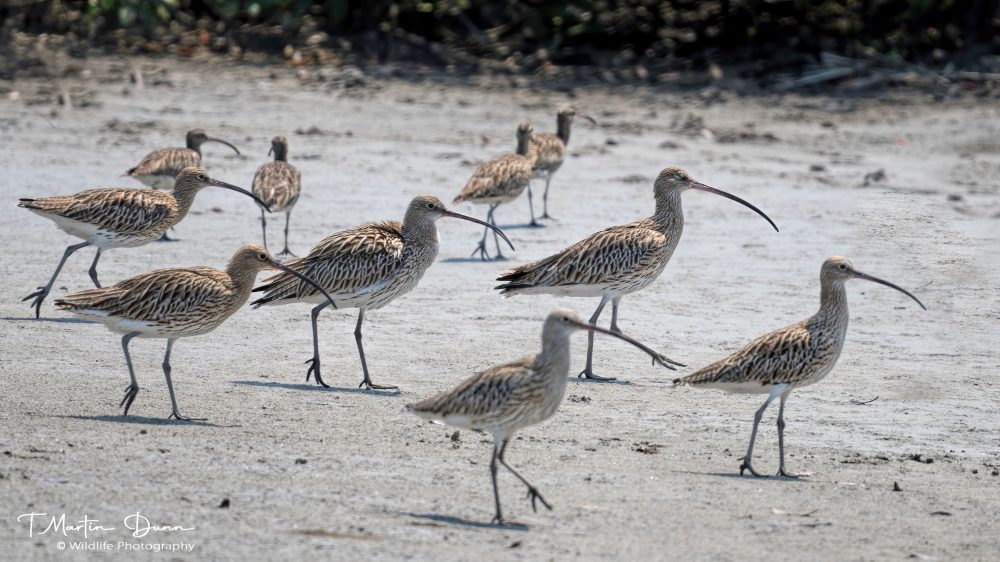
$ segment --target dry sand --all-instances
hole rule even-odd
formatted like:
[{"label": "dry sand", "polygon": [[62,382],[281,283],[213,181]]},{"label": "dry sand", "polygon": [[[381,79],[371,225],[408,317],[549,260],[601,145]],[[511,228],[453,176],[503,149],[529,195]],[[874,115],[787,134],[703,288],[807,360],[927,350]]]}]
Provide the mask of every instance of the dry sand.
[{"label": "dry sand", "polygon": [[[95,61],[89,77],[3,84],[20,95],[0,102],[3,192],[0,272],[0,559],[86,559],[86,553],[56,550],[81,536],[29,535],[23,513],[66,514],[67,523],[89,516],[117,529],[90,533],[91,540],[194,544],[194,552],[158,555],[178,559],[430,559],[995,560],[1000,554],[1000,387],[996,380],[1000,284],[1000,109],[972,98],[940,103],[911,93],[872,100],[723,96],[712,100],[639,88],[579,89],[571,93],[389,80],[349,89],[296,79],[293,70],[218,67],[205,63],[170,63],[167,84],[130,85],[113,61]],[[274,133],[289,135],[291,160],[303,172],[304,192],[292,221],[292,246],[299,254],[330,232],[371,219],[400,219],[410,197],[427,191],[450,201],[478,161],[513,147],[515,123],[529,119],[538,131],[553,129],[555,107],[570,100],[602,123],[574,128],[569,159],[552,184],[551,209],[560,221],[540,230],[520,228],[528,216],[525,199],[497,211],[517,247],[513,261],[541,258],[600,228],[646,216],[653,210],[651,180],[664,165],[681,165],[699,180],[743,196],[767,211],[783,230],[776,235],[761,218],[728,200],[695,191],[684,195],[687,229],[669,267],[651,288],[623,300],[622,329],[696,369],[754,337],[811,314],[818,305],[818,266],[830,254],[848,255],[859,269],[910,288],[930,308],[926,313],[891,289],[855,280],[847,286],[853,315],[843,356],[828,380],[792,394],[787,413],[788,468],[814,474],[803,481],[740,478],[737,469],[760,397],[670,387],[673,374],[618,341],[597,340],[597,372],[622,377],[627,385],[571,381],[563,406],[549,422],[521,432],[507,455],[556,508],[533,514],[518,481],[504,472],[500,486],[507,514],[525,527],[493,528],[487,436],[425,423],[404,412],[403,404],[452,386],[478,369],[537,350],[541,318],[555,306],[572,306],[588,317],[597,300],[544,297],[499,298],[490,288],[505,264],[467,260],[480,230],[465,222],[441,220],[441,255],[414,293],[367,317],[366,348],[375,381],[401,385],[400,394],[357,390],[361,375],[353,338],[355,311],[323,313],[320,334],[328,391],[304,381],[310,342],[307,306],[240,311],[212,335],[179,341],[171,360],[182,413],[210,419],[203,425],[168,422],[169,403],[160,366],[164,341],[135,340],[132,351],[142,390],[128,419],[116,415],[127,373],[117,338],[99,325],[77,322],[50,304],[60,293],[88,288],[89,249],[71,257],[38,321],[20,299],[47,278],[70,239],[45,220],[16,207],[16,198],[75,192],[100,185],[132,185],[118,175],[153,147],[179,144],[187,128],[199,126],[240,146],[243,157],[206,144],[206,162],[215,177],[248,187]],[[99,270],[105,283],[171,264],[223,266],[238,244],[259,241],[258,211],[250,200],[222,190],[205,190],[175,233],[182,241],[105,253]],[[776,470],[775,410],[766,415],[755,453],[759,470]],[[195,528],[130,539],[122,520],[138,511],[153,524]],[[86,91],[87,106],[68,109],[48,103],[58,88]],[[574,339],[574,372],[583,365],[586,337]],[[886,178],[864,185],[864,176],[880,168]],[[270,239],[280,245],[280,217]]]}]

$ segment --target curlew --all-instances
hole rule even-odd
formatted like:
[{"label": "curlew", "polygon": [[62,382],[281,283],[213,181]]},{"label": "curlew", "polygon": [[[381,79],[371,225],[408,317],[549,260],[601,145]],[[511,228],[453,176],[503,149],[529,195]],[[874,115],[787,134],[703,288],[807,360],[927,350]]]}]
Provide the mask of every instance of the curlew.
[{"label": "curlew", "polygon": [[[438,251],[438,233],[435,221],[442,217],[459,218],[480,224],[494,230],[510,244],[506,236],[497,228],[485,222],[447,209],[436,196],[422,195],[414,198],[409,205],[403,222],[389,221],[368,223],[333,234],[316,244],[306,256],[289,260],[288,264],[314,279],[332,295],[337,308],[359,308],[359,313],[354,334],[364,375],[360,385],[372,389],[394,389],[398,387],[372,384],[362,343],[362,325],[366,311],[379,309],[415,288],[427,268],[433,263]],[[330,387],[322,380],[317,328],[317,316],[329,303],[312,288],[303,286],[296,278],[278,273],[253,290],[265,292],[263,296],[252,303],[255,307],[302,302],[315,304],[311,312],[313,356],[308,362],[307,381],[314,375],[317,384]]]},{"label": "curlew", "polygon": [[[550,183],[553,176],[563,164],[570,135],[572,123],[577,114],[576,110],[571,107],[563,107],[557,113],[557,133],[541,133],[532,135],[530,149],[535,161],[534,165],[536,174],[540,177],[544,177],[546,182],[543,198],[543,212],[542,219],[554,219],[547,212],[547,201]],[[581,113],[580,116],[594,124],[597,122],[591,117]],[[533,214],[532,214],[531,226],[538,225]],[[529,204],[530,204],[532,196],[529,185],[528,190]]]},{"label": "curlew", "polygon": [[923,304],[913,295],[899,286],[856,270],[848,259],[837,256],[824,260],[820,274],[821,293],[819,311],[809,318],[759,337],[735,353],[682,378],[674,379],[674,384],[718,389],[738,393],[768,394],[767,399],[755,413],[753,427],[747,451],[741,462],[740,475],[747,471],[756,476],[762,476],[751,465],[753,448],[758,426],[765,410],[774,399],[780,397],[777,421],[779,453],[779,476],[796,477],[785,470],[784,444],[783,432],[785,425],[783,415],[785,403],[792,390],[819,382],[832,370],[843,348],[849,319],[845,282],[854,278],[869,280],[895,289],[910,297],[926,310]]},{"label": "curlew", "polygon": [[[653,282],[665,268],[681,237],[684,222],[680,195],[686,190],[693,189],[717,194],[741,203],[761,215],[777,230],[770,218],[750,203],[730,194],[695,181],[680,168],[669,167],[661,171],[654,184],[656,210],[651,217],[627,224],[604,229],[549,257],[509,269],[497,279],[505,282],[495,288],[505,296],[524,294],[549,294],[576,297],[601,297],[600,303],[589,322],[596,324],[607,302],[612,302],[611,331],[620,332],[617,323],[619,305],[623,296],[641,290]],[[613,380],[593,374],[593,337],[592,333],[588,339],[587,365],[580,375],[593,380]]]},{"label": "curlew", "polygon": [[[293,256],[288,246],[288,232],[291,212],[299,197],[301,190],[301,174],[296,168],[287,162],[288,144],[287,139],[283,136],[275,136],[271,142],[271,152],[274,156],[274,161],[264,164],[257,169],[253,181],[253,193],[268,205],[271,212],[284,212],[286,219],[284,233],[284,248],[277,256]],[[264,247],[267,248],[267,243],[265,207],[261,205],[261,219]]]},{"label": "curlew", "polygon": [[90,246],[97,247],[97,252],[89,271],[90,277],[96,287],[100,288],[96,267],[102,252],[109,249],[141,246],[155,240],[186,216],[198,192],[209,186],[223,187],[256,198],[253,194],[241,188],[210,178],[204,169],[190,167],[183,170],[178,176],[176,185],[171,192],[125,188],[100,188],[69,195],[40,198],[21,198],[19,206],[51,220],[63,231],[85,241],[68,247],[48,283],[22,300],[34,299],[31,305],[39,318],[41,304],[49,293],[66,260],[77,250]]},{"label": "curlew", "polygon": [[209,137],[203,129],[197,128],[189,131],[186,136],[186,147],[173,147],[156,149],[148,154],[134,167],[125,172],[123,176],[133,177],[145,185],[156,189],[167,190],[172,188],[179,173],[186,167],[201,167],[201,145],[207,142],[215,142],[227,145],[240,155],[239,150],[228,142],[217,138]]},{"label": "curlew", "polygon": [[171,379],[170,353],[176,339],[206,334],[218,327],[247,301],[257,275],[262,270],[276,268],[318,288],[311,279],[274,260],[261,245],[244,245],[239,248],[229,261],[225,271],[205,267],[169,268],[152,271],[126,280],[110,287],[86,290],[68,295],[56,301],[57,306],[79,317],[104,324],[109,330],[123,336],[121,341],[131,380],[120,405],[126,416],[139,390],[128,347],[134,337],[168,339],[162,366],[172,406],[171,419],[191,420],[180,415]]},{"label": "curlew", "polygon": [[526,356],[475,374],[453,389],[416,403],[408,405],[407,409],[421,417],[461,428],[486,431],[494,437],[494,447],[490,467],[496,511],[493,523],[504,524],[497,482],[498,462],[505,467],[527,486],[533,509],[536,509],[536,499],[551,511],[551,506],[541,495],[538,490],[505,461],[504,454],[511,438],[519,429],[545,421],[555,413],[564,396],[570,362],[570,335],[577,330],[605,333],[626,341],[651,355],[654,361],[672,370],[670,363],[676,363],[629,337],[583,322],[574,311],[567,309],[554,309],[546,318],[542,331],[542,348],[540,353]]},{"label": "curlew", "polygon": [[[495,210],[499,205],[512,202],[526,189],[532,177],[532,160],[528,155],[528,146],[532,131],[530,124],[524,123],[517,128],[517,153],[498,156],[480,165],[458,195],[454,198],[453,203],[469,202],[489,206],[486,217],[487,222],[496,227]],[[484,261],[488,260],[486,242],[489,229],[484,228],[483,236],[472,256],[479,254]],[[498,237],[494,231],[497,261],[503,259]],[[532,210],[532,222],[535,216]]]}]

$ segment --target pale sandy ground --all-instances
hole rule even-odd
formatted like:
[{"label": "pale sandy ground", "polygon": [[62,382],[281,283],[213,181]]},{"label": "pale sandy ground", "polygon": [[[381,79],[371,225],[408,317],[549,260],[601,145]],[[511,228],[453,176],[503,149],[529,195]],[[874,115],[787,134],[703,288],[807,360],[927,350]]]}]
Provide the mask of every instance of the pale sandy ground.
[{"label": "pale sandy ground", "polygon": [[[28,81],[4,84],[21,95],[0,102],[2,296],[0,311],[0,559],[85,559],[84,553],[59,552],[53,533],[29,538],[21,513],[66,514],[68,523],[88,515],[117,530],[92,533],[97,540],[125,541],[124,516],[139,511],[154,524],[195,527],[193,531],[149,535],[145,542],[194,543],[193,554],[159,554],[158,559],[412,559],[995,560],[1000,554],[1000,387],[996,380],[1000,284],[1000,109],[970,98],[940,104],[915,94],[868,101],[730,96],[721,105],[645,89],[577,90],[573,100],[565,93],[390,82],[349,93],[299,83],[290,70],[227,69],[188,63],[171,69],[172,85],[130,91],[102,61],[90,77],[63,86],[90,89],[98,105],[49,114],[55,105],[28,105],[48,84]],[[818,307],[818,266],[827,255],[846,254],[859,269],[908,287],[929,306],[926,313],[892,290],[858,281],[849,284],[852,321],[841,362],[827,381],[794,393],[787,409],[789,469],[815,473],[804,481],[740,478],[737,469],[760,398],[670,387],[673,375],[623,344],[599,339],[596,360],[599,372],[625,378],[629,384],[570,383],[567,399],[551,421],[520,433],[508,456],[556,508],[533,514],[518,481],[503,473],[501,489],[507,513],[525,528],[493,528],[487,437],[424,423],[403,411],[403,404],[450,387],[476,370],[536,350],[541,318],[555,306],[573,306],[589,317],[596,300],[543,297],[498,298],[490,287],[505,264],[466,261],[480,230],[463,222],[441,221],[441,255],[415,292],[369,317],[365,339],[375,381],[401,385],[401,394],[357,391],[360,371],[352,335],[355,312],[323,313],[320,332],[328,391],[304,381],[310,345],[307,307],[240,311],[212,335],[178,342],[172,360],[181,411],[211,420],[205,425],[168,423],[169,404],[160,367],[164,341],[137,340],[131,348],[143,390],[127,420],[116,415],[127,373],[117,338],[100,326],[77,322],[47,303],[38,322],[20,299],[47,278],[70,238],[43,219],[16,207],[16,198],[73,192],[101,185],[131,185],[117,176],[150,148],[180,143],[185,129],[199,125],[243,148],[243,158],[207,145],[205,158],[214,176],[248,187],[274,133],[287,134],[306,187],[293,219],[292,247],[299,252],[331,232],[367,220],[400,218],[410,197],[427,191],[451,200],[477,161],[513,146],[514,124],[525,119],[550,131],[556,106],[569,100],[597,116],[601,127],[577,126],[571,142],[573,154],[553,183],[552,210],[561,221],[540,230],[524,229],[526,200],[499,211],[522,260],[540,258],[600,228],[651,213],[652,179],[664,165],[681,165],[697,179],[744,196],[772,215],[782,233],[736,204],[701,192],[685,194],[687,229],[670,265],[654,286],[623,301],[621,328],[696,369],[764,332],[798,320]],[[258,210],[249,200],[228,192],[208,190],[176,232],[181,242],[106,253],[100,269],[106,283],[169,264],[222,266],[239,243],[259,241]],[[70,259],[52,297],[88,287],[89,249]],[[756,466],[770,473],[777,465],[773,410],[762,425]],[[777,141],[717,142],[750,123]],[[716,139],[671,128],[690,114],[701,117]],[[887,180],[863,188],[863,176],[881,167]],[[574,371],[582,366],[585,336],[574,340]],[[295,134],[316,125],[323,134]]]}]

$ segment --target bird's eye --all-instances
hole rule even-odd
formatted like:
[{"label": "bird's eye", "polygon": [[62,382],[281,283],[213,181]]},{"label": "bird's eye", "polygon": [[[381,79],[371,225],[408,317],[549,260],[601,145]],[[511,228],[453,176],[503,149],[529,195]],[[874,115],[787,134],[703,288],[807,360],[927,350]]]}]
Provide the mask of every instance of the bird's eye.
[{"label": "bird's eye", "polygon": [[427,203],[426,206],[429,209],[434,209],[435,207],[434,203]]},{"label": "bird's eye", "polygon": [[263,253],[259,253],[261,254],[258,254],[258,258],[263,261],[266,261],[267,259],[267,255]]},{"label": "bird's eye", "polygon": [[841,264],[837,267],[841,270],[846,272],[847,268],[846,264]]},{"label": "bird's eye", "polygon": [[207,176],[203,174],[199,174],[197,177],[198,180],[202,181],[206,181],[208,180]]}]

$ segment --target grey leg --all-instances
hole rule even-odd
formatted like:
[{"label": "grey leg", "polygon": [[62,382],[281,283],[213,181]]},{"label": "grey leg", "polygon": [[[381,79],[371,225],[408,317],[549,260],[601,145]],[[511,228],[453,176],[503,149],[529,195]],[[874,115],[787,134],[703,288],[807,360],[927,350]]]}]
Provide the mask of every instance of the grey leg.
[{"label": "grey leg", "polygon": [[533,197],[530,180],[527,187],[527,191],[529,206],[529,210],[531,219],[528,226],[535,227],[541,227],[542,225],[537,222],[533,209]]},{"label": "grey leg", "polygon": [[[488,253],[486,249],[486,240],[489,232],[489,228],[484,226],[484,230],[483,235],[476,248],[470,256],[474,256],[478,253],[483,261],[488,261],[489,259]],[[496,204],[490,206],[484,221],[490,223],[492,222],[493,212],[496,207]]]},{"label": "grey leg", "polygon": [[619,328],[617,324],[618,312],[620,303],[622,298],[620,295],[612,299],[612,318],[610,328],[611,331],[617,334],[622,334],[622,332]]},{"label": "grey leg", "polygon": [[126,417],[131,406],[139,391],[139,386],[134,371],[128,348],[129,343],[131,339],[139,335],[138,331],[124,335],[121,341],[130,377],[130,384],[125,390],[125,395],[119,406],[120,407],[124,406],[123,417]]},{"label": "grey leg", "polygon": [[324,387],[329,388],[329,386],[322,380],[320,372],[320,359],[318,343],[318,336],[317,319],[320,312],[331,303],[328,301],[314,307],[311,312],[311,320],[313,340],[314,355],[311,359],[306,361],[307,364],[311,364],[307,372],[307,382],[314,374],[316,383]]},{"label": "grey leg", "polygon": [[541,218],[543,219],[556,220],[552,216],[548,214],[547,207],[547,199],[550,185],[551,177],[551,173],[546,173],[546,184],[545,189],[543,195],[543,214]]},{"label": "grey leg", "polygon": [[775,385],[772,389],[768,397],[762,406],[756,411],[751,436],[746,455],[741,461],[740,470],[741,476],[747,469],[753,476],[760,477],[764,476],[754,469],[751,462],[753,449],[754,444],[758,427],[764,412],[772,401],[783,391],[786,385]]},{"label": "grey leg", "polygon": [[505,439],[501,447],[497,458],[501,464],[505,467],[528,487],[528,496],[531,501],[533,511],[537,512],[536,500],[540,501],[550,512],[552,508],[541,495],[536,488],[507,463],[504,458],[504,454],[509,443],[509,439]]},{"label": "grey leg", "polygon": [[65,252],[47,285],[38,287],[36,291],[23,298],[22,302],[26,301],[30,299],[34,299],[30,306],[34,307],[36,311],[36,319],[40,317],[40,308],[42,303],[49,293],[67,259],[76,251],[89,245],[88,241],[83,243],[67,246]]},{"label": "grey leg", "polygon": [[188,418],[180,415],[177,404],[171,378],[171,368],[169,359],[173,344],[175,340],[171,338],[167,340],[167,346],[162,366],[164,373],[172,406],[172,412],[168,419],[171,418],[181,421],[204,421],[204,418]]},{"label": "grey leg", "polygon": [[263,244],[266,250],[268,249],[267,245],[267,241],[266,228],[267,223],[264,209],[261,209],[261,214],[262,234]]},{"label": "grey leg", "polygon": [[99,282],[97,274],[97,267],[98,261],[101,255],[102,250],[98,248],[93,262],[89,270],[89,274],[92,281],[97,288],[101,288],[101,284]]},{"label": "grey leg", "polygon": [[504,521],[502,515],[500,499],[499,495],[497,478],[498,468],[498,458],[500,447],[500,440],[495,441],[495,442],[490,465],[490,470],[495,500],[495,507],[496,511],[495,516],[492,522],[498,525],[503,525]]},{"label": "grey leg", "polygon": [[286,214],[286,222],[284,230],[284,249],[277,255],[282,256],[290,256],[294,257],[294,254],[289,250],[288,243],[288,234],[289,230],[290,218],[291,211],[289,210]]},{"label": "grey leg", "polygon": [[[578,374],[578,377],[585,377],[589,379],[601,381],[615,380],[615,377],[603,377],[593,374],[592,363],[594,336],[594,331],[588,332],[588,345],[587,360],[585,369]],[[607,296],[602,296],[601,301],[595,312],[589,320],[589,324],[596,325],[602,311],[609,299]]]},{"label": "grey leg", "polygon": [[[504,255],[502,254],[501,247],[499,243],[499,236],[497,231],[493,231],[494,238],[496,249],[496,255],[494,259],[497,261],[502,261],[506,259]],[[494,205],[490,212],[488,221],[495,227],[499,228],[496,223],[495,216],[495,211],[499,204],[499,203]]]},{"label": "grey leg", "polygon": [[362,366],[364,375],[364,379],[359,387],[363,386],[369,389],[380,390],[394,390],[399,388],[396,386],[385,386],[372,383],[370,379],[362,342],[362,326],[365,310],[359,308],[359,314],[355,332],[355,336]]},{"label": "grey leg", "polygon": [[779,468],[778,475],[789,478],[798,478],[799,475],[787,472],[785,468],[784,439],[783,434],[785,426],[783,415],[785,404],[792,389],[788,389],[781,394],[779,404],[779,412],[777,420],[779,452]]}]

